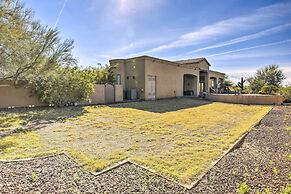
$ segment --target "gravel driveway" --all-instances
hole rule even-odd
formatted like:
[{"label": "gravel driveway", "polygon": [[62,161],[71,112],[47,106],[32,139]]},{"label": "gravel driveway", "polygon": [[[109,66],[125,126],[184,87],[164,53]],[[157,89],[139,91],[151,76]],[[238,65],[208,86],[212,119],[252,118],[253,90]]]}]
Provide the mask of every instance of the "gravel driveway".
[{"label": "gravel driveway", "polygon": [[241,147],[233,151],[227,155],[211,169],[195,188],[189,190],[163,178],[145,169],[130,163],[124,164],[107,172],[97,176],[87,171],[76,163],[70,158],[63,154],[43,158],[28,160],[8,162],[0,162],[0,189],[1,193],[37,193],[35,192],[47,193],[134,193],[236,193],[238,188],[243,182],[251,194],[257,191],[269,191],[272,193],[276,193],[280,191],[290,183],[291,163],[290,155],[290,144],[291,108],[283,107],[276,107],[262,120],[261,125],[254,128],[246,137]]}]

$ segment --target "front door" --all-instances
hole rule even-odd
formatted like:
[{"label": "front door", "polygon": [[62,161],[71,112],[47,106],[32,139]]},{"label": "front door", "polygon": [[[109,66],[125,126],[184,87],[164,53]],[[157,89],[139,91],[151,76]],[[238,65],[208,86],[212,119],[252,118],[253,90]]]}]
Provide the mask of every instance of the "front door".
[{"label": "front door", "polygon": [[148,99],[150,99],[154,100],[156,97],[156,76],[152,75],[148,75],[147,77],[148,85]]}]

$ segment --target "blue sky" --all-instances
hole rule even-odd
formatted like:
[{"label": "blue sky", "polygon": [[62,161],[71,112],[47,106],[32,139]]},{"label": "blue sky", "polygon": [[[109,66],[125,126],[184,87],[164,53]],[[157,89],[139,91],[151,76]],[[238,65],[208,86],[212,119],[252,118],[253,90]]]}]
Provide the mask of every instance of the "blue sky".
[{"label": "blue sky", "polygon": [[287,78],[286,82],[291,82],[291,1],[265,0],[135,0],[25,0],[26,5],[35,10],[35,15],[42,23],[59,29],[62,37],[74,39],[75,43],[74,53],[81,66],[93,66],[99,63],[106,64],[109,59],[120,58],[142,55],[148,55],[173,60],[201,57],[206,57],[212,65],[212,69],[227,73],[232,80],[236,80],[242,76],[247,77],[253,74],[257,69],[270,64],[278,64],[284,71]]}]

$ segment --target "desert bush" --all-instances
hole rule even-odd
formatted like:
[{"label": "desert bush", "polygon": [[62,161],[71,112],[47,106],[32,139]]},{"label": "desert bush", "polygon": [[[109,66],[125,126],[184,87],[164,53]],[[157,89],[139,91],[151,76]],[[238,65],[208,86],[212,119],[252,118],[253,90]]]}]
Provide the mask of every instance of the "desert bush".
[{"label": "desert bush", "polygon": [[287,86],[285,87],[281,87],[280,89],[280,93],[284,98],[286,102],[291,102],[291,86]]},{"label": "desert bush", "polygon": [[33,91],[40,99],[42,101],[46,103],[53,104],[59,106],[67,104],[71,104],[79,101],[86,100],[93,91],[94,87],[94,79],[95,77],[93,71],[81,70],[77,67],[73,68],[68,67],[66,68],[62,68],[45,76],[38,77],[31,83]]}]

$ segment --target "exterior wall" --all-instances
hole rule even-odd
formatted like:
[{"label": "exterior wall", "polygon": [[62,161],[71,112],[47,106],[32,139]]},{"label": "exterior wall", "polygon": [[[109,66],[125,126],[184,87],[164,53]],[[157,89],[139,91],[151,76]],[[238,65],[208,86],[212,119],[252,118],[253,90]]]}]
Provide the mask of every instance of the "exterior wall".
[{"label": "exterior wall", "polygon": [[96,84],[94,88],[94,92],[90,95],[89,100],[90,98],[89,103],[94,104],[104,104],[105,102],[105,89],[104,85],[98,84]]},{"label": "exterior wall", "polygon": [[17,107],[28,107],[32,105],[37,106],[46,106],[47,104],[42,103],[37,97],[32,94],[31,89],[23,87],[19,87],[15,88],[15,87],[7,83],[4,86],[3,81],[1,86],[0,84],[0,108]]},{"label": "exterior wall", "polygon": [[[218,91],[219,85],[225,78],[225,74],[218,72],[209,70],[208,73],[208,84],[209,82],[208,87],[209,85],[208,92],[211,90],[209,90],[211,86],[212,80],[214,81],[214,87],[216,88],[216,92]],[[215,79],[210,79],[213,78]]]},{"label": "exterior wall", "polygon": [[[184,85],[184,91],[190,90],[194,90],[192,91],[197,92],[197,85],[198,87],[197,81],[197,77],[195,76],[184,76],[183,87]],[[195,94],[198,95],[198,93]]]},{"label": "exterior wall", "polygon": [[[224,78],[225,75],[222,73],[209,70],[209,64],[205,59],[200,62],[184,63],[185,64],[165,60],[147,56],[142,56],[128,59],[116,59],[110,61],[110,65],[115,67],[112,74],[121,76],[121,83],[125,92],[131,89],[137,89],[137,98],[147,100],[151,99],[147,97],[150,89],[154,88],[154,82],[156,86],[156,98],[167,98],[174,97],[183,96],[184,90],[188,89],[184,85],[184,74],[191,74],[195,76],[195,85],[188,86],[193,90],[195,95],[200,95],[200,82],[203,81],[205,88],[205,92],[209,92],[210,84],[211,82],[210,77],[215,77],[216,81],[215,85],[218,86],[218,80],[221,82]],[[148,76],[154,76],[151,80],[156,80],[156,82],[153,81],[149,82],[148,80]],[[205,80],[200,80],[200,75],[205,77]],[[150,90],[152,94],[154,90]],[[187,83],[187,78],[185,80]]]},{"label": "exterior wall", "polygon": [[113,71],[114,76],[117,76],[119,73],[121,76],[121,85],[123,85],[123,90],[126,91],[132,89],[136,89],[137,91],[137,97],[141,99],[144,99],[145,76],[145,62],[144,58],[133,58],[135,59],[122,60],[124,59],[112,60],[110,61],[110,65],[116,67]]},{"label": "exterior wall", "polygon": [[119,77],[122,79],[120,80],[121,82],[121,86],[122,84],[124,88],[123,88],[125,91],[125,60],[121,59],[119,60],[114,60],[110,61],[110,65],[113,67],[114,67],[112,71],[112,72],[115,77],[115,79],[118,74],[122,77]]},{"label": "exterior wall", "polygon": [[270,95],[250,94],[242,94],[238,95],[230,94],[207,94],[206,97],[206,99],[213,101],[223,102],[241,104],[251,104],[270,105],[280,105],[282,102],[283,104],[283,97],[279,95]]},{"label": "exterior wall", "polygon": [[209,66],[208,63],[203,60],[204,61],[202,61],[198,63],[192,63],[182,64],[180,65],[184,67],[191,68],[205,70],[209,70]]},{"label": "exterior wall", "polygon": [[137,91],[137,98],[140,99],[144,99],[145,95],[144,90],[145,92],[145,62],[144,58],[137,58],[135,59],[131,59],[126,61],[125,68],[125,90],[136,89]]},{"label": "exterior wall", "polygon": [[116,85],[114,86],[115,90],[115,102],[122,102],[123,100],[123,86],[121,85]]},{"label": "exterior wall", "polygon": [[[23,87],[18,87],[16,88],[9,83],[11,82],[0,82],[0,108],[17,107],[28,107],[33,105],[36,106],[49,106],[47,105],[49,104],[43,103],[34,95],[32,93],[30,89],[22,86]],[[120,102],[123,101],[123,86],[121,85],[115,85],[113,88],[113,93],[111,90],[110,94],[105,95],[105,85],[98,85],[100,84],[94,86],[94,91],[89,98],[89,99],[90,100],[77,103],[75,104],[79,105],[102,104],[106,104],[104,103],[108,102],[107,98],[114,99],[110,101],[116,102]]]},{"label": "exterior wall", "polygon": [[[146,80],[148,75],[152,75],[156,76],[156,98],[169,98],[174,97],[183,96],[183,82],[184,74],[192,74],[196,76],[197,76],[197,80],[199,80],[199,71],[197,70],[186,68],[180,67],[174,64],[149,58],[146,58],[145,63],[145,78]],[[147,82],[145,82],[145,95],[148,91],[147,90]],[[147,99],[147,94],[144,99],[148,100]],[[197,95],[198,93],[198,88],[197,90]]]},{"label": "exterior wall", "polygon": [[209,76],[208,75],[209,81],[209,83],[211,83],[210,80],[211,82],[210,78],[212,77],[216,78],[217,83],[219,79],[220,79],[224,80],[225,78],[225,74],[222,73],[209,70],[208,72]]}]

